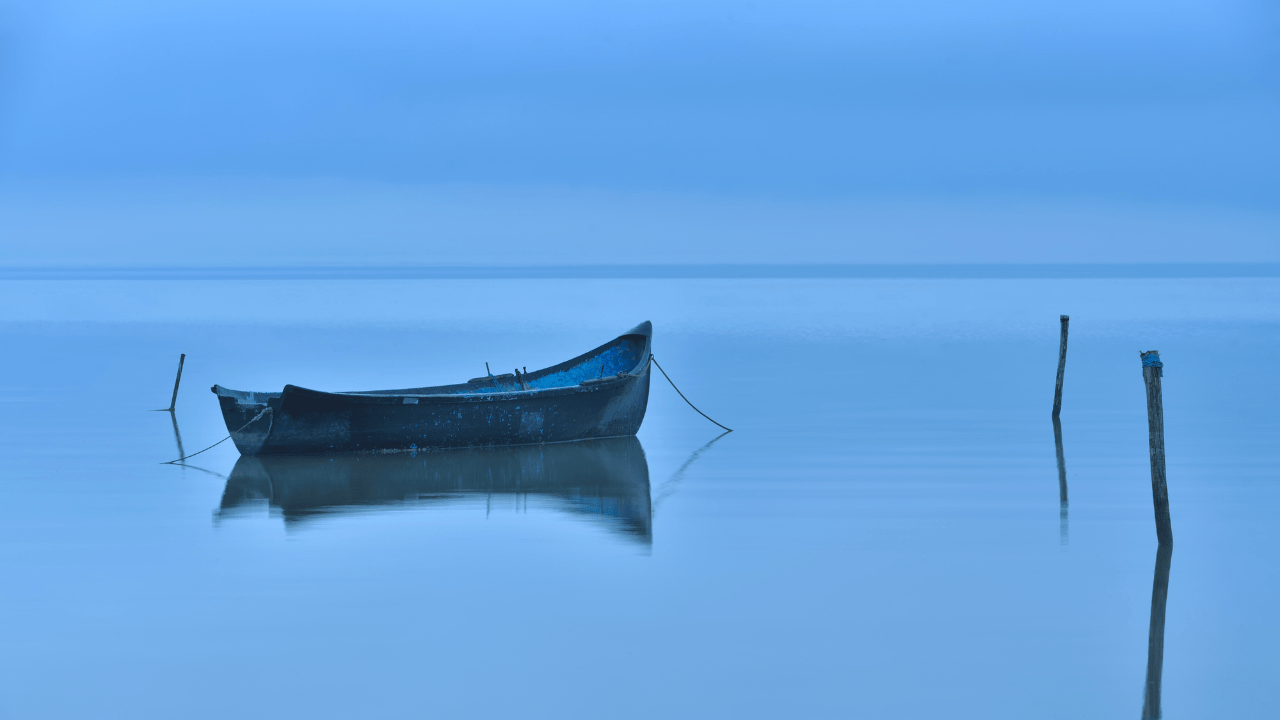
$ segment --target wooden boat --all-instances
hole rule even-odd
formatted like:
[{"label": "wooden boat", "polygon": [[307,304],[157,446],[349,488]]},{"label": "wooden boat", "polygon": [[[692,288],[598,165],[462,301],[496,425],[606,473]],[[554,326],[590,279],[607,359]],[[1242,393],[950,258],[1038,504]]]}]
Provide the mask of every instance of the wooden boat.
[{"label": "wooden boat", "polygon": [[332,456],[241,456],[228,478],[217,515],[220,520],[267,508],[277,511],[289,528],[318,517],[409,505],[443,505],[469,499],[490,502],[495,510],[505,506],[535,504],[590,519],[604,527],[646,544],[652,541],[652,517],[649,472],[644,451],[636,436],[557,444],[447,449],[425,453],[351,454]]},{"label": "wooden boat", "polygon": [[360,392],[323,392],[286,384],[282,392],[245,392],[213,385],[230,435],[242,455],[313,454],[337,452],[409,452],[438,448],[545,443],[635,435],[645,416],[649,391],[652,325],[647,321],[615,339],[569,361],[537,371],[489,375],[454,385]]}]

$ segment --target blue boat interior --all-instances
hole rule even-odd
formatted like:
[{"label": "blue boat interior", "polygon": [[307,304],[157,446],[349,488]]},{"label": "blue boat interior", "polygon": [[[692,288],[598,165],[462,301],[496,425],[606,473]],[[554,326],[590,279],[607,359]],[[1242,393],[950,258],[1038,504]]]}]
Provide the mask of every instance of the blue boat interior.
[{"label": "blue boat interior", "polygon": [[375,395],[424,395],[505,393],[576,386],[583,382],[636,371],[645,359],[646,336],[641,335],[624,335],[605,345],[564,363],[518,376],[513,373],[476,378],[463,384],[405,389],[362,392],[350,394]]},{"label": "blue boat interior", "polygon": [[[647,359],[646,352],[648,337],[641,334],[627,334],[578,357],[554,366],[518,375],[511,373],[484,376],[459,384],[373,391],[345,392],[340,394],[372,396],[396,395],[401,396],[455,395],[522,392],[576,386],[584,382],[612,377],[627,373],[638,373]],[[214,392],[223,396],[234,397],[238,403],[253,405],[276,405],[282,392],[260,392],[238,391],[214,385]]]}]

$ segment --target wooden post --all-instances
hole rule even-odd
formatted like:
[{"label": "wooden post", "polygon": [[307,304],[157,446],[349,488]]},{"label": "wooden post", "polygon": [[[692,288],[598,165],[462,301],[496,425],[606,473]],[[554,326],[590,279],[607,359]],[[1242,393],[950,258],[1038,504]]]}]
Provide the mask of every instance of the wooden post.
[{"label": "wooden post", "polygon": [[168,411],[173,412],[176,406],[176,401],[178,394],[180,381],[183,367],[185,360],[185,354],[181,354],[171,402]]},{"label": "wooden post", "polygon": [[1167,488],[1161,382],[1163,367],[1158,351],[1140,352],[1147,399],[1150,462],[1155,519],[1158,540],[1160,544],[1171,544],[1173,540],[1169,508],[1169,500]]},{"label": "wooden post", "polygon": [[1148,660],[1142,716],[1143,720],[1155,720],[1161,717],[1161,691],[1166,612],[1172,549],[1172,544],[1161,544],[1158,548],[1153,583],[1149,632]]},{"label": "wooden post", "polygon": [[1060,315],[1061,330],[1059,358],[1052,415],[1056,419],[1060,414],[1067,352],[1069,315]]}]

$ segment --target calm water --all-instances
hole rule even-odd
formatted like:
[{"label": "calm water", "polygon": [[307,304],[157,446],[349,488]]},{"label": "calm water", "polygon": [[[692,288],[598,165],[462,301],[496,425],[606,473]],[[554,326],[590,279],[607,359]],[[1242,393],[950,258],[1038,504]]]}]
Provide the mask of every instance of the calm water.
[{"label": "calm water", "polygon": [[[1280,506],[1278,392],[1269,360],[1280,350],[1280,279],[1075,280],[846,280],[13,281],[1,282],[0,479],[0,717],[959,717],[1140,718],[1143,712],[1154,585],[1159,586],[1138,350],[1162,351],[1174,546],[1169,574],[1161,702],[1165,718],[1265,717],[1277,706],[1280,583],[1272,551]],[[647,318],[656,323],[655,354],[695,403],[736,431],[722,437],[656,377],[647,418],[636,442],[382,459],[244,463],[228,442],[179,467],[159,464],[178,455],[167,406],[178,352],[188,353],[176,420],[188,453],[225,436],[210,384],[272,391],[287,382],[329,390],[443,383],[515,366],[542,367],[593,347]],[[1050,419],[1059,313],[1072,315],[1063,427],[1069,505],[1062,507]]]}]

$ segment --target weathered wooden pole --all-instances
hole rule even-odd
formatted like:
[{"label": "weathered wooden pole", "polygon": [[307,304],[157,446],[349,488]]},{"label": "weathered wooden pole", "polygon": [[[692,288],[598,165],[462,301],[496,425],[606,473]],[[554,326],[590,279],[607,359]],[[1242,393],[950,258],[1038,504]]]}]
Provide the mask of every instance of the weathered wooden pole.
[{"label": "weathered wooden pole", "polygon": [[180,381],[183,367],[185,360],[185,354],[181,354],[171,402],[168,411],[173,412],[176,406],[176,401],[178,394]]},{"label": "weathered wooden pole", "polygon": [[1067,350],[1069,315],[1060,315],[1061,330],[1059,358],[1052,415],[1055,419],[1059,417],[1061,408]]},{"label": "weathered wooden pole", "polygon": [[1158,540],[1161,545],[1173,543],[1169,507],[1169,500],[1167,487],[1161,381],[1163,364],[1160,359],[1158,351],[1140,352],[1146,392],[1148,416],[1150,462],[1155,520]]},{"label": "weathered wooden pole", "polygon": [[1161,691],[1166,615],[1172,548],[1172,544],[1161,544],[1158,548],[1153,583],[1149,632],[1148,663],[1144,693],[1143,720],[1156,720],[1161,717]]}]

